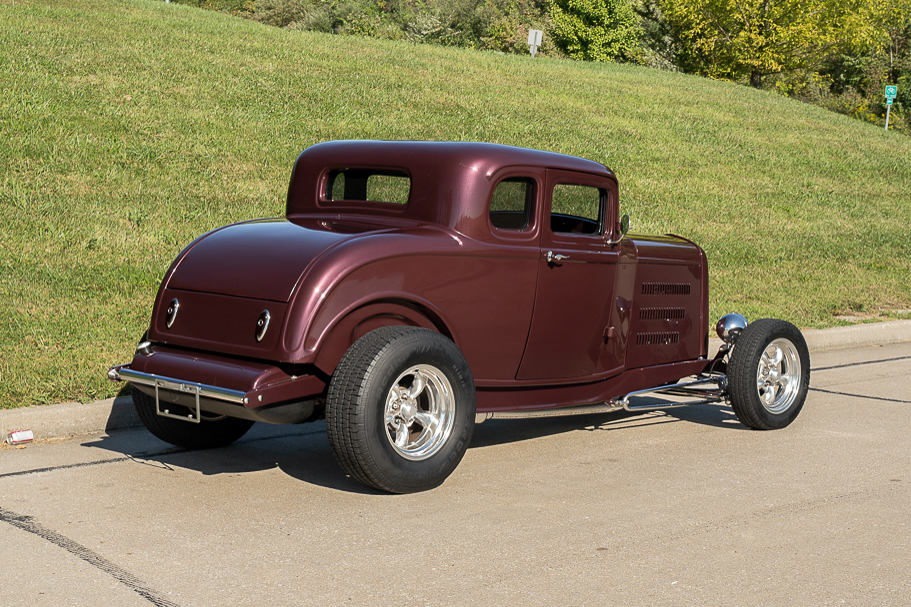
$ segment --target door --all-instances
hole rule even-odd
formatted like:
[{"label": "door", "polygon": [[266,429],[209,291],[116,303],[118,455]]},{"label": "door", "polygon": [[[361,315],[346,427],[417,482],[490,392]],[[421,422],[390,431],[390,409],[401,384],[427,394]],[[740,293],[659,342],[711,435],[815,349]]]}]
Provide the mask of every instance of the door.
[{"label": "door", "polygon": [[617,274],[618,246],[609,245],[605,227],[615,225],[617,210],[617,195],[615,182],[595,176],[565,171],[549,170],[547,174],[543,211],[542,236],[533,317],[525,352],[517,376],[519,380],[583,379],[619,370],[621,363],[614,350],[605,348],[614,301],[613,293]]}]

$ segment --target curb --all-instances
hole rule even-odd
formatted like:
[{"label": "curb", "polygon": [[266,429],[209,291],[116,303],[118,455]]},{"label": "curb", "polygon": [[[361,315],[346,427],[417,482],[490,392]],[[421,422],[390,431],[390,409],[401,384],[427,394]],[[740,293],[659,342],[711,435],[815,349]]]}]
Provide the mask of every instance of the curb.
[{"label": "curb", "polygon": [[[42,440],[138,427],[142,425],[134,410],[130,396],[121,396],[88,403],[66,403],[10,409],[0,409],[0,438],[4,439],[14,430],[31,429],[35,439]],[[883,345],[911,341],[911,320],[898,320],[879,323],[872,323],[818,330],[811,329],[803,331],[811,353],[861,346]],[[710,339],[710,352],[715,352],[721,344],[720,339]]]},{"label": "curb", "polygon": [[135,412],[130,396],[119,396],[89,403],[65,403],[9,409],[0,409],[0,443],[4,442],[11,431],[31,428],[35,440],[49,439],[102,432],[107,432],[141,426],[141,422]]},{"label": "curb", "polygon": [[[876,323],[870,323],[822,329],[806,329],[802,331],[811,353],[842,349],[859,346],[868,346],[883,345],[911,341],[911,320],[898,320]],[[709,351],[715,353],[723,342],[717,338],[710,338]]]}]

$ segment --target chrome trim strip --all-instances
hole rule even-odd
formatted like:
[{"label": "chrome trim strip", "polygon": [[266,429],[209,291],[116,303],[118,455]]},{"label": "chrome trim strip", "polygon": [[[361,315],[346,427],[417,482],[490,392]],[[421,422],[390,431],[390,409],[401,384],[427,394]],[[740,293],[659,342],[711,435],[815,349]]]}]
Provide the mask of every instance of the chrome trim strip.
[{"label": "chrome trim strip", "polygon": [[109,372],[109,379],[124,381],[158,388],[159,387],[189,394],[195,394],[199,397],[216,399],[246,406],[248,400],[245,392],[227,389],[219,387],[139,372],[125,367],[114,367]]},{"label": "chrome trim strip", "polygon": [[622,405],[606,402],[589,405],[543,409],[487,412],[476,413],[475,422],[479,424],[491,419],[530,419],[560,417],[601,413],[610,413],[622,410]]}]

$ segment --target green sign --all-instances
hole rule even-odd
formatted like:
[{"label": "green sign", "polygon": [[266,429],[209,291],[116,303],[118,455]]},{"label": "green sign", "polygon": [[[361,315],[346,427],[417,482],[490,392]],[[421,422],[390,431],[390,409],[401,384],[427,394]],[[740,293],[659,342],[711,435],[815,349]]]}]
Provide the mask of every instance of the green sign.
[{"label": "green sign", "polygon": [[889,85],[891,86],[886,86],[885,91],[885,95],[886,99],[890,101],[896,98],[897,94],[897,85]]}]

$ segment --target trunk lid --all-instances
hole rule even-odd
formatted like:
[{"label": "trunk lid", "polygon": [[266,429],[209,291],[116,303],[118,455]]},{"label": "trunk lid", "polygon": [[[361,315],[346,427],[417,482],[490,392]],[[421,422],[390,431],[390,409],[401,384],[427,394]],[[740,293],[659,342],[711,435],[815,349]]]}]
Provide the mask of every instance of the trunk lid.
[{"label": "trunk lid", "polygon": [[345,226],[345,230],[338,230],[329,222],[293,223],[285,219],[273,219],[234,224],[215,231],[197,241],[175,267],[168,281],[168,288],[173,289],[287,303],[308,266],[324,252],[344,241],[375,228]]}]

